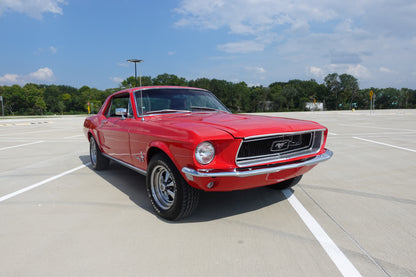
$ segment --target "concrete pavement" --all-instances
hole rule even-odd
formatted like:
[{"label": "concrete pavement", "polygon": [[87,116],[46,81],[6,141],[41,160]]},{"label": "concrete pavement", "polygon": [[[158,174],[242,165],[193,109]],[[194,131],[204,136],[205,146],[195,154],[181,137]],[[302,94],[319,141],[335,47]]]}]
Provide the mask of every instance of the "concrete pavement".
[{"label": "concrete pavement", "polygon": [[415,187],[416,167],[416,110],[391,110],[387,111],[357,111],[290,113],[266,114],[270,116],[286,116],[317,121],[330,129],[327,147],[336,153],[332,159],[319,165],[310,172],[290,191],[340,251],[346,259],[337,264],[332,252],[328,253],[301,216],[283,193],[265,188],[225,193],[203,193],[198,207],[192,217],[179,222],[167,222],[155,216],[146,194],[144,177],[113,162],[107,171],[96,172],[89,167],[88,144],[82,133],[83,117],[74,116],[39,119],[0,120],[0,198],[18,191],[22,192],[0,202],[0,270],[2,276],[272,276],[341,276],[347,267],[346,260],[363,276],[416,276],[416,266],[413,261],[416,256],[416,191]]}]

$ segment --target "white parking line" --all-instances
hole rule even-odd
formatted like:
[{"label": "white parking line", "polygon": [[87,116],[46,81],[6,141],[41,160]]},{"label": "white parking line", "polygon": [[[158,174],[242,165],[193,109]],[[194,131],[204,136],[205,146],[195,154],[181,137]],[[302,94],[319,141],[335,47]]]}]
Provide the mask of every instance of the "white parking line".
[{"label": "white parking line", "polygon": [[35,142],[34,142],[23,144],[13,146],[1,148],[0,147],[0,151],[9,149],[16,148],[24,146],[36,144],[44,142],[45,141],[37,141]]},{"label": "white parking line", "polygon": [[382,145],[391,147],[399,149],[408,151],[412,152],[416,152],[416,150],[402,147],[397,146],[393,145],[380,142],[375,141],[362,138],[356,137],[354,137],[352,138],[356,139],[364,141],[373,143]]},{"label": "white parking line", "polygon": [[75,136],[64,137],[64,139],[68,139],[73,138],[82,137],[85,135],[73,135]]},{"label": "white parking line", "polygon": [[38,187],[52,181],[83,168],[89,166],[90,164],[91,163],[87,163],[72,169],[64,172],[37,183],[19,190],[15,192],[8,194],[2,197],[0,197],[0,202],[4,201],[18,195]]},{"label": "white parking line", "polygon": [[343,276],[362,276],[355,267],[343,253],[326,233],[320,225],[304,207],[293,194],[290,189],[281,190],[285,196],[301,218],[305,224],[315,237],[329,256]]},{"label": "white parking line", "polygon": [[405,131],[409,131],[413,132],[415,131],[414,129],[396,128],[392,128],[380,127],[364,125],[357,125],[343,124],[339,124],[339,126],[354,127],[358,127],[367,129],[371,128],[375,129],[388,130]]},{"label": "white parking line", "polygon": [[[24,136],[28,134],[42,133],[51,132],[56,132],[60,130],[65,130],[62,128],[63,129],[59,129],[55,128],[57,129],[52,129],[36,131],[24,132],[9,133],[2,135],[0,135],[0,137],[11,137]],[[32,129],[37,129],[35,128],[34,128]]]}]

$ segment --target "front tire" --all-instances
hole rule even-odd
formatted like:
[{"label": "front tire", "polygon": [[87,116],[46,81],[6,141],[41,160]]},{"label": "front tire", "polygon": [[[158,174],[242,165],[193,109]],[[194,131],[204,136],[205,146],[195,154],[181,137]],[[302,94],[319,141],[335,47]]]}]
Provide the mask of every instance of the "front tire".
[{"label": "front tire", "polygon": [[273,189],[283,190],[284,189],[289,188],[298,184],[301,179],[303,175],[300,175],[291,179],[289,179],[279,183],[268,186]]},{"label": "front tire", "polygon": [[103,156],[103,155],[101,151],[94,138],[95,137],[91,137],[90,140],[90,159],[92,167],[96,170],[102,170],[107,168],[109,164],[109,159]]},{"label": "front tire", "polygon": [[170,159],[166,156],[162,154],[156,154],[151,160],[149,164],[146,180],[146,183],[148,196],[154,209],[159,216],[168,220],[178,220],[188,216],[194,211],[198,204],[199,198],[199,190],[192,187],[186,182]]}]

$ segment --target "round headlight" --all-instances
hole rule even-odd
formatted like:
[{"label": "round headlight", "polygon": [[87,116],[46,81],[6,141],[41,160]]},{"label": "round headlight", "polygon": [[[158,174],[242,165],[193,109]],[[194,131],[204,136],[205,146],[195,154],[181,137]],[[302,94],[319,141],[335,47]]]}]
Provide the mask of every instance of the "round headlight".
[{"label": "round headlight", "polygon": [[215,155],[215,150],[213,145],[209,142],[201,142],[196,148],[195,153],[195,157],[198,162],[203,165],[208,164],[214,159]]}]

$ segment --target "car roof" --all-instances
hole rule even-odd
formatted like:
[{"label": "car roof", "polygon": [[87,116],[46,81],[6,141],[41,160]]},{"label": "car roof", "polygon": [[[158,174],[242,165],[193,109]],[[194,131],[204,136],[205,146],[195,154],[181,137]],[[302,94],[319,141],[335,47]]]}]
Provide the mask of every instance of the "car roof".
[{"label": "car roof", "polygon": [[141,87],[135,87],[126,89],[113,93],[113,95],[119,94],[121,93],[132,92],[140,90],[157,89],[187,89],[200,90],[207,91],[207,90],[200,88],[193,87],[179,86],[143,86]]}]

